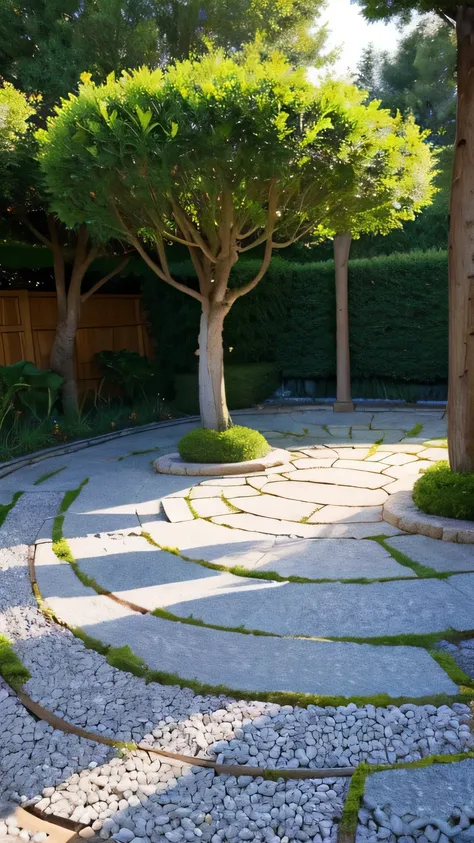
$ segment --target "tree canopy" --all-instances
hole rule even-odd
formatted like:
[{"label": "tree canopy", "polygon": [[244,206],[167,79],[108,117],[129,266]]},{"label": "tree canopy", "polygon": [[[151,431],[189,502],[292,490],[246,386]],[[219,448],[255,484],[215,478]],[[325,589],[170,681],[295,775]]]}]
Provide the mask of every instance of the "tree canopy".
[{"label": "tree canopy", "polygon": [[10,148],[15,139],[22,135],[26,132],[28,120],[34,112],[34,108],[33,101],[28,98],[24,93],[15,89],[14,86],[6,82],[0,89],[0,154]]},{"label": "tree canopy", "polygon": [[26,92],[41,92],[47,107],[76,90],[80,72],[89,71],[101,82],[112,71],[116,73],[146,64],[156,68],[170,60],[186,58],[206,51],[209,45],[222,48],[232,53],[257,38],[264,48],[276,48],[284,51],[293,63],[310,63],[318,65],[327,60],[324,51],[326,28],[316,26],[326,0],[19,0],[4,0],[0,5],[0,76]]}]

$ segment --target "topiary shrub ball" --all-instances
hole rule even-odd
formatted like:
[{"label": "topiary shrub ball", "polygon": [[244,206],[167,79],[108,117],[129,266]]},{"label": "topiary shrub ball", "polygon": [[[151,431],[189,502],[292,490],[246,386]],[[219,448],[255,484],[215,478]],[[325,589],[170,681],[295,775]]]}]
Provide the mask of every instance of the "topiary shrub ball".
[{"label": "topiary shrub ball", "polygon": [[270,450],[270,446],[264,437],[257,431],[241,426],[234,426],[222,432],[201,428],[196,429],[186,434],[180,441],[178,445],[179,454],[184,461],[194,463],[237,463],[257,459],[265,456]]},{"label": "topiary shrub ball", "polygon": [[474,521],[474,473],[463,474],[452,472],[447,461],[441,461],[431,467],[416,481],[413,491],[413,501],[419,509],[428,514],[457,519],[470,520]]}]

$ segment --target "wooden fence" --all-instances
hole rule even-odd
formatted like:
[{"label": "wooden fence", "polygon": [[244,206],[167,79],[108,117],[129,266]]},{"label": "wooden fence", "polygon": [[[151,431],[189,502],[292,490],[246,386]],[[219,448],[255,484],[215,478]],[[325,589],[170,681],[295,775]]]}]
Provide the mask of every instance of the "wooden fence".
[{"label": "wooden fence", "polygon": [[[94,355],[101,350],[116,350],[127,349],[152,357],[152,348],[138,295],[102,295],[98,294],[87,300],[83,307],[76,340],[75,361],[79,388],[82,393],[95,389],[100,379],[100,373],[93,361]],[[0,365],[8,365],[23,360],[33,361],[38,368],[49,369],[49,358],[55,332],[57,307],[55,294],[22,290],[14,291],[0,291]]]}]

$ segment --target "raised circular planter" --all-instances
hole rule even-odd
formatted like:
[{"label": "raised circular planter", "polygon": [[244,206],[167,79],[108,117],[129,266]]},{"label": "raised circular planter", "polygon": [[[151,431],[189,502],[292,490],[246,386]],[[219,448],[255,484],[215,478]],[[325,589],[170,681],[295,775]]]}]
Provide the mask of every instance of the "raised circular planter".
[{"label": "raised circular planter", "polygon": [[274,467],[288,464],[290,457],[289,452],[283,449],[272,449],[266,456],[254,460],[232,463],[192,463],[183,461],[178,453],[168,454],[157,459],[153,462],[154,470],[158,473],[178,475],[201,476],[222,476],[240,474],[251,474],[257,472],[261,472]]},{"label": "raised circular planter", "polygon": [[474,544],[474,521],[460,520],[426,514],[417,508],[413,501],[412,493],[408,491],[402,491],[392,495],[383,506],[383,519],[395,527],[409,533],[418,533],[436,539],[452,542]]}]

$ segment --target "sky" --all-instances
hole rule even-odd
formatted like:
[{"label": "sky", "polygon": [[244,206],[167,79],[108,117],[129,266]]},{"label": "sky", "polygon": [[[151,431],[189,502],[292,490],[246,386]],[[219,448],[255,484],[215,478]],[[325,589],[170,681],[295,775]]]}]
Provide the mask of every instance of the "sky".
[{"label": "sky", "polygon": [[332,69],[331,75],[346,76],[348,71],[354,72],[364,47],[372,42],[376,48],[391,52],[395,49],[400,35],[395,22],[386,23],[382,22],[369,23],[363,18],[360,6],[356,3],[351,4],[350,0],[328,0],[327,7],[320,20],[329,23],[330,35],[329,46],[332,48],[342,46],[340,57]]}]

